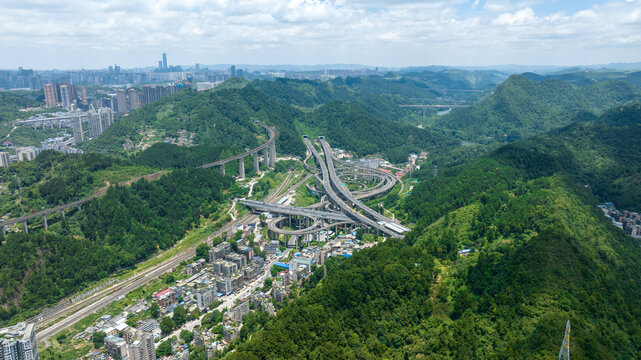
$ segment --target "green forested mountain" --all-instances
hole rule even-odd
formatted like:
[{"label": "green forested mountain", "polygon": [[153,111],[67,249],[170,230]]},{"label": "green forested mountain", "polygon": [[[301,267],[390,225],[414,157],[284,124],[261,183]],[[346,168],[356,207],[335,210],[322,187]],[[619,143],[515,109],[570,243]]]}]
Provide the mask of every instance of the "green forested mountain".
[{"label": "green forested mountain", "polygon": [[189,149],[179,150],[185,159],[193,158],[192,152],[211,154],[199,163],[202,164],[219,159],[221,146],[229,150],[228,154],[257,146],[261,137],[266,138],[263,129],[255,125],[253,121],[260,121],[278,128],[280,133],[277,143],[282,152],[299,154],[304,151],[304,146],[298,137],[294,136],[293,119],[298,116],[296,110],[279,102],[252,88],[242,88],[203,92],[185,91],[165,98],[136,110],[121,119],[108,129],[99,137],[87,143],[85,149],[92,152],[124,153],[122,145],[128,137],[135,145],[144,139],[144,131],[155,130],[155,137],[161,140],[166,136],[176,137],[181,129],[195,134],[194,143],[211,148],[211,152],[200,149]]},{"label": "green forested mountain", "polygon": [[82,154],[64,154],[51,150],[41,152],[33,161],[19,162],[7,168],[0,168],[0,216],[11,218],[19,217],[29,212],[41,210],[90,196],[98,189],[108,185],[153,172],[153,168],[137,165],[130,161],[94,153]]},{"label": "green forested mountain", "polygon": [[[0,239],[0,323],[10,319],[15,316],[14,320],[23,318],[44,305],[51,304],[81,289],[89,283],[103,278],[121,269],[129,267],[153,255],[159,249],[165,249],[171,246],[184,235],[185,231],[198,224],[202,217],[206,217],[215,212],[224,198],[223,191],[231,188],[233,183],[230,177],[223,177],[217,169],[193,169],[189,170],[177,170],[153,182],[139,180],[130,187],[111,187],[105,195],[85,205],[85,211],[75,216],[68,215],[66,219],[55,219],[49,224],[54,226],[61,221],[59,232],[12,233]],[[81,233],[72,235],[71,221],[80,223]]]},{"label": "green forested mountain", "polygon": [[26,112],[20,112],[17,110],[29,107],[37,107],[42,104],[43,94],[41,91],[4,91],[0,93],[0,124],[22,118],[32,115],[32,113]]},{"label": "green forested mountain", "polygon": [[562,80],[573,85],[582,86],[589,85],[608,80],[622,80],[636,85],[641,86],[641,71],[629,72],[609,70],[602,71],[588,70],[582,71],[566,71],[554,74],[542,75],[531,73],[527,73],[521,74],[531,80],[538,81],[542,81],[552,79]]},{"label": "green forested mountain", "polygon": [[[137,164],[158,168],[171,168],[192,167],[220,159],[256,146],[265,139],[264,131],[253,123],[257,120],[276,127],[280,133],[277,143],[279,153],[303,156],[305,149],[301,139],[304,133],[327,134],[336,146],[356,151],[361,155],[382,153],[396,161],[403,161],[409,152],[429,149],[435,146],[447,146],[456,143],[449,136],[411,126],[406,121],[414,113],[398,106],[409,101],[407,96],[433,96],[426,87],[417,81],[400,78],[363,77],[343,79],[338,78],[328,82],[282,79],[271,81],[242,82],[243,86],[228,86],[224,89],[197,93],[189,91],[166,97],[155,103],[147,105],[123,117],[100,136],[84,145],[85,150],[121,154],[126,154],[121,145],[129,138],[133,144],[157,142],[147,150],[134,153],[131,159]],[[158,142],[167,137],[176,137],[181,129],[194,134],[195,147],[178,147]],[[232,78],[233,85],[240,83]]]},{"label": "green forested mountain", "polygon": [[[404,208],[416,225],[403,241],[389,241],[358,253],[340,264],[329,263],[327,276],[315,287],[295,300],[249,340],[228,356],[233,359],[368,359],[391,358],[458,359],[552,359],[558,353],[567,319],[572,323],[572,358],[601,359],[639,358],[641,354],[641,249],[639,242],[625,235],[605,218],[596,205],[601,196],[592,185],[586,187],[582,177],[592,171],[617,172],[618,176],[602,182],[612,186],[641,164],[631,133],[639,128],[638,105],[605,113],[596,124],[576,124],[553,134],[501,147],[487,156],[442,170],[437,178],[425,178],[404,201]],[[600,157],[589,167],[586,160],[598,153]],[[323,275],[319,268],[310,281],[318,281]],[[460,256],[458,250],[470,248],[470,255]],[[612,119],[629,126],[613,126]],[[601,139],[590,147],[585,145]]]},{"label": "green forested mountain", "polygon": [[436,120],[435,128],[463,139],[484,143],[514,141],[536,134],[540,134],[569,124],[594,119],[592,113],[597,115],[611,107],[641,100],[641,89],[627,82],[616,80],[609,80],[586,86],[578,87],[562,80],[551,79],[540,82],[532,81],[522,75],[514,75],[499,86],[491,96],[468,108],[457,110]]},{"label": "green forested mountain", "polygon": [[311,135],[325,135],[333,146],[356,152],[357,154],[362,155],[381,153],[392,162],[402,162],[406,160],[408,153],[439,147],[455,145],[457,141],[434,131],[422,129],[413,126],[401,124],[375,116],[365,110],[363,106],[358,104],[340,102],[336,101],[323,106],[302,118],[301,122]]},{"label": "green forested mountain", "polygon": [[390,77],[368,76],[360,77],[336,78],[325,82],[306,80],[280,79],[272,81],[255,81],[252,85],[269,95],[293,105],[310,108],[322,104],[337,100],[346,101],[352,101],[362,96],[387,94],[400,96],[404,98],[416,97],[427,98],[435,98],[435,92],[431,92],[428,86],[420,81],[405,77]]},{"label": "green forested mountain", "polygon": [[505,73],[491,70],[487,71],[468,71],[456,69],[444,69],[438,72],[430,71],[418,71],[404,72],[402,76],[414,79],[422,82],[432,88],[479,90],[485,89],[503,82],[509,76]]}]

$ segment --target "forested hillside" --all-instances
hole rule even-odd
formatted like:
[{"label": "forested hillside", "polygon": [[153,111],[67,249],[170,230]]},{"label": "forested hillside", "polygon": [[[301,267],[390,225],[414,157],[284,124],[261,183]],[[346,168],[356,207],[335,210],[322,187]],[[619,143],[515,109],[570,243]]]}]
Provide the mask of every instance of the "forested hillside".
[{"label": "forested hillside", "polygon": [[[0,240],[0,323],[15,317],[21,319],[43,306],[54,303],[63,297],[75,292],[92,282],[103,278],[121,269],[130,267],[156,253],[158,249],[167,249],[183,236],[187,230],[199,224],[201,217],[206,217],[215,212],[224,199],[223,190],[231,189],[233,182],[230,177],[223,177],[217,169],[194,169],[190,170],[177,170],[153,182],[139,180],[130,187],[113,187],[102,197],[87,204],[84,213],[53,221],[49,225],[61,228],[56,232],[11,233]],[[72,235],[71,220],[80,222],[81,233]]]},{"label": "forested hillside", "polygon": [[[641,164],[631,132],[639,129],[638,106],[614,110],[601,117],[597,125],[579,124],[550,135],[501,147],[487,156],[442,170],[436,178],[424,178],[402,205],[417,225],[404,241],[390,241],[358,253],[337,266],[332,263],[320,284],[297,299],[229,357],[233,359],[279,359],[284,358],[337,359],[418,358],[453,359],[517,359],[552,358],[557,355],[567,319],[572,323],[572,358],[601,359],[639,358],[641,354],[641,281],[641,251],[639,241],[625,235],[605,218],[596,206],[600,194],[581,180],[589,171],[618,171],[618,177],[634,173],[624,169],[637,169]],[[602,156],[589,167],[586,162],[595,152]],[[457,253],[465,247],[472,250],[466,257]],[[602,182],[616,185],[619,177]],[[316,282],[322,275],[319,270],[311,279]],[[611,126],[613,117],[621,126]],[[601,135],[600,141],[585,148]]]},{"label": "forested hillside", "polygon": [[551,79],[540,82],[532,81],[522,75],[513,75],[498,87],[491,96],[468,108],[460,109],[437,119],[434,128],[463,139],[481,143],[510,142],[565,126],[572,123],[590,120],[611,107],[641,100],[641,89],[627,82],[618,80],[609,80],[586,86],[578,87],[559,79]]},{"label": "forested hillside", "polygon": [[628,72],[609,70],[611,71],[605,70],[601,71],[589,70],[580,71],[580,69],[569,69],[569,70],[554,74],[542,75],[531,73],[525,73],[522,75],[533,81],[542,81],[552,79],[562,80],[571,84],[579,86],[585,86],[608,80],[622,80],[641,87],[641,71]]},{"label": "forested hillside", "polygon": [[[123,117],[96,139],[89,142],[84,146],[87,151],[124,154],[123,143],[129,138],[135,145],[142,141],[159,142],[166,137],[176,137],[181,129],[194,134],[194,143],[208,149],[194,149],[184,148],[176,151],[186,153],[181,156],[188,160],[195,157],[192,153],[210,154],[202,159],[198,165],[217,160],[221,155],[220,148],[224,147],[229,153],[237,153],[258,145],[260,137],[267,139],[263,129],[255,125],[254,120],[278,127],[280,134],[277,143],[281,152],[299,154],[304,152],[304,146],[294,131],[293,120],[298,115],[296,110],[273,99],[254,89],[245,88],[203,92],[185,91],[162,99],[154,103],[146,105]],[[153,135],[146,138],[144,132],[153,131]],[[150,149],[153,153],[158,150]]]},{"label": "forested hillside", "polygon": [[35,160],[19,162],[7,168],[0,168],[0,217],[12,218],[19,217],[30,212],[52,207],[93,195],[95,191],[108,185],[153,172],[153,168],[137,165],[130,161],[98,154],[64,154],[51,150],[40,152]]},{"label": "forested hillside", "polygon": [[450,146],[459,143],[451,138],[430,130],[419,129],[413,126],[400,124],[369,114],[361,105],[341,102],[332,102],[305,116],[302,120],[303,127],[309,130],[309,135],[325,135],[330,143],[334,146],[355,152],[360,155],[381,153],[392,162],[404,162],[410,152],[417,152],[434,148]]},{"label": "forested hillside", "polygon": [[20,112],[19,109],[23,109],[29,107],[37,107],[42,104],[43,94],[41,91],[4,91],[0,93],[0,124],[15,120],[21,118],[25,118],[33,114],[28,112]]}]

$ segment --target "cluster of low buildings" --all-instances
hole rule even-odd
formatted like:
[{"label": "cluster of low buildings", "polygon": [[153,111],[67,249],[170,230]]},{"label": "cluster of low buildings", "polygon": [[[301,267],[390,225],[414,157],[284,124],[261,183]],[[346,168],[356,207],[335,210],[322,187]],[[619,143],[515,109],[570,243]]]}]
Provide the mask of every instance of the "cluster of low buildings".
[{"label": "cluster of low buildings", "polygon": [[610,218],[613,221],[614,225],[622,229],[627,234],[636,239],[641,239],[641,214],[625,210],[618,210],[611,201],[599,206],[603,211],[606,217]]},{"label": "cluster of low buildings", "polygon": [[144,321],[140,321],[134,326],[128,325],[126,321],[128,317],[149,310],[149,304],[144,300],[139,300],[137,303],[126,308],[124,312],[113,317],[109,315],[102,316],[98,321],[81,332],[75,335],[74,339],[84,338],[86,340],[90,341],[95,333],[100,332],[104,333],[104,345],[105,351],[98,349],[91,351],[87,356],[88,359],[97,360],[118,359],[141,360],[155,360],[155,339],[160,336],[160,331],[158,321],[154,319],[149,319]]},{"label": "cluster of low buildings", "polygon": [[[319,246],[308,246],[301,249],[288,249],[281,253],[280,241],[276,240],[261,241],[262,236],[256,236],[255,244],[262,245],[263,251],[272,246],[274,251],[270,258],[282,257],[275,265],[280,270],[272,280],[271,287],[265,287],[260,276],[264,273],[269,262],[254,253],[254,249],[246,245],[249,234],[260,233],[258,225],[243,227],[235,227],[229,235],[241,232],[242,236],[232,248],[231,242],[223,242],[210,248],[207,259],[196,259],[184,265],[184,275],[171,286],[153,294],[151,301],[158,304],[161,316],[172,316],[172,312],[180,305],[191,314],[198,309],[203,315],[215,308],[226,308],[221,323],[213,328],[186,323],[182,327],[193,332],[193,345],[203,345],[209,359],[213,357],[216,351],[224,349],[228,344],[238,338],[243,325],[243,318],[252,311],[264,311],[274,316],[279,308],[291,299],[292,291],[302,286],[304,280],[310,276],[314,268],[323,265],[328,258],[337,256],[348,257],[354,252],[371,244],[358,243],[353,234],[339,235],[329,232]],[[152,359],[149,351],[171,336],[162,334],[158,319],[139,320],[135,327],[129,326],[126,321],[128,317],[148,310],[151,305],[147,300],[142,299],[114,318],[107,315],[75,337],[91,340],[93,333],[99,331],[105,334],[104,349],[93,350],[87,357],[93,360],[120,359]],[[175,339],[172,344],[172,355],[163,359],[189,359],[189,346]]]}]

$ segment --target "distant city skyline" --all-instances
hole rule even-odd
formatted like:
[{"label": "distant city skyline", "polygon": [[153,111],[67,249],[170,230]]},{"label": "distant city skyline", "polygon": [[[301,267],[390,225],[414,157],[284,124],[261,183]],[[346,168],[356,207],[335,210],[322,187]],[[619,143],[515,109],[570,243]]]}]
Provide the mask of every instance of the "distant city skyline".
[{"label": "distant city skyline", "polygon": [[395,67],[441,65],[464,66],[481,66],[511,64],[573,66],[641,61],[641,0],[584,1],[538,0],[456,0],[452,1],[380,0],[288,0],[249,0],[241,2],[194,0],[185,1],[121,0],[94,1],[28,0],[17,2],[0,0],[0,68],[67,69],[100,69],[116,63],[123,68],[155,67],[164,52],[168,59],[162,65],[207,64],[361,64],[369,66]]}]

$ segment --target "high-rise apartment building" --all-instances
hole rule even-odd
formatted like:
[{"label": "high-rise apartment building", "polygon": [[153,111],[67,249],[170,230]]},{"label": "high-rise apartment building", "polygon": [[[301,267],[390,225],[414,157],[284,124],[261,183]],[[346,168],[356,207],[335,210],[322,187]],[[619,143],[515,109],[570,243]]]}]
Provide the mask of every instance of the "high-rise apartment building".
[{"label": "high-rise apartment building", "polygon": [[0,336],[3,336],[0,340],[0,359],[5,360],[39,360],[36,338],[33,324],[20,323],[8,328],[0,329]]},{"label": "high-rise apartment building", "polygon": [[44,84],[43,87],[45,99],[45,103],[47,107],[52,107],[56,106],[59,102],[57,97],[56,86],[55,84]]},{"label": "high-rise apartment building", "polygon": [[72,88],[70,85],[66,84],[60,84],[59,86],[60,98],[60,104],[64,107],[69,107],[71,103],[75,97],[72,93]]},{"label": "high-rise apartment building", "polygon": [[117,102],[117,113],[121,114],[126,113],[128,112],[127,93],[125,90],[121,89],[117,92],[116,100]]},{"label": "high-rise apartment building", "polygon": [[[0,167],[8,167],[10,163],[9,153],[7,152],[0,152]],[[1,356],[0,359],[2,359]]]},{"label": "high-rise apartment building", "polygon": [[156,356],[154,340],[152,333],[146,332],[143,334],[141,342],[142,342],[142,360],[156,360]]},{"label": "high-rise apartment building", "polygon": [[[47,107],[51,107],[60,105],[64,107],[70,106],[76,98],[76,89],[74,85],[67,83],[57,83],[53,84],[44,84],[43,87],[45,98],[45,102]],[[86,91],[84,94],[86,99]]]},{"label": "high-rise apartment building", "polygon": [[85,86],[81,86],[83,87],[80,87],[81,95],[82,104],[86,105],[88,104],[87,99],[86,87]]},{"label": "high-rise apartment building", "polygon": [[84,141],[84,136],[83,131],[82,120],[80,115],[79,115],[74,119],[73,126],[73,134],[75,145]]},{"label": "high-rise apartment building", "polygon": [[30,146],[28,147],[20,147],[16,149],[16,154],[19,162],[20,161],[31,161],[35,159],[38,154],[38,149],[34,147]]},{"label": "high-rise apartment building", "polygon": [[168,68],[167,59],[166,53],[163,53],[162,56],[163,70],[166,71],[167,71]]},{"label": "high-rise apartment building", "polygon": [[128,95],[130,107],[131,110],[133,110],[139,107],[140,107],[141,104],[138,91],[135,91],[137,90],[132,88],[128,90]]},{"label": "high-rise apartment building", "polygon": [[91,138],[95,138],[102,134],[107,128],[113,124],[113,111],[109,108],[99,108],[95,110],[91,110],[87,112],[89,127],[89,135]]},{"label": "high-rise apartment building", "polygon": [[208,307],[212,304],[217,300],[217,292],[215,287],[209,287],[199,290],[196,294],[197,306],[202,310]]}]

